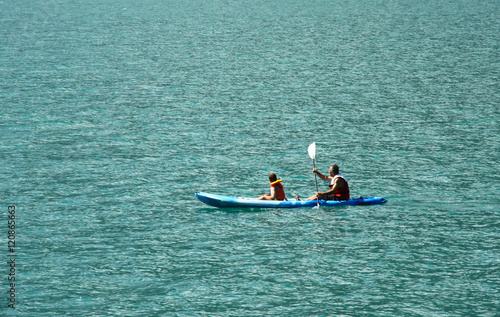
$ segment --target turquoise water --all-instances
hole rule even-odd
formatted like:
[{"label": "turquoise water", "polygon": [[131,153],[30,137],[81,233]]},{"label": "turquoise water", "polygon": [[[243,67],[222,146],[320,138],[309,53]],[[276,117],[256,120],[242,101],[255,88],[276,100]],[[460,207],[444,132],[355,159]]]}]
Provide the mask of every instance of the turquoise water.
[{"label": "turquoise water", "polygon": [[[159,1],[22,1],[0,1],[0,186],[2,231],[0,315],[19,316],[499,316],[500,312],[499,120],[500,116],[500,6],[498,1],[307,1]],[[268,191],[267,174],[272,171],[282,178],[287,195],[309,196],[315,189],[307,146],[317,141],[317,167],[325,174],[329,165],[336,162],[349,180],[352,196],[381,196],[389,200],[386,205],[292,210],[219,210],[202,204],[193,196],[196,191],[255,197]],[[16,205],[16,309],[8,308],[8,205]]]}]

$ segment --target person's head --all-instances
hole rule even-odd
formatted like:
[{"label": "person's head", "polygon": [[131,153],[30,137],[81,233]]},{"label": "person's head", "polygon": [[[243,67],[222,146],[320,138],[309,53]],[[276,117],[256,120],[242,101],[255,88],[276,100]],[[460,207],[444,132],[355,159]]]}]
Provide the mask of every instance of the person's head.
[{"label": "person's head", "polygon": [[269,181],[271,182],[275,182],[277,179],[277,177],[275,173],[269,173]]},{"label": "person's head", "polygon": [[339,174],[339,166],[336,164],[334,164],[330,166],[329,171],[329,172],[331,176],[335,176],[335,175]]}]

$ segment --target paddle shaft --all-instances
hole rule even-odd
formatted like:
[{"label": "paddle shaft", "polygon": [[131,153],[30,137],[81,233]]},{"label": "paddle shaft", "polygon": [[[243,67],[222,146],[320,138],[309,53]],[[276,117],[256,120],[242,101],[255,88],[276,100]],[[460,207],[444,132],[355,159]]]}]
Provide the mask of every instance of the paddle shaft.
[{"label": "paddle shaft", "polygon": [[[317,176],[316,172],[315,174],[314,172],[315,178],[316,192],[318,192]],[[315,161],[313,158],[312,162],[313,160],[313,167],[315,170]]]},{"label": "paddle shaft", "polygon": [[[313,162],[313,167],[315,170],[315,165],[316,147],[315,142],[311,143],[308,148],[308,153]],[[315,179],[316,189],[316,193],[318,192],[317,177],[315,172]],[[317,194],[317,206],[319,206],[319,198]]]},{"label": "paddle shaft", "polygon": [[[318,192],[317,176],[317,175],[318,174],[314,173],[315,178],[316,192]],[[316,160],[312,159],[313,163],[313,167],[315,170],[315,161]],[[319,197],[317,194],[317,204],[319,207]]]}]

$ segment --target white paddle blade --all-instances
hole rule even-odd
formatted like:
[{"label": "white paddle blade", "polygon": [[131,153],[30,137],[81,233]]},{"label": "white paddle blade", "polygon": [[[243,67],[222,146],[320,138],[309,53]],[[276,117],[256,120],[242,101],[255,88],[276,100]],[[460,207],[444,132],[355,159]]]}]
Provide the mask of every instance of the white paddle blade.
[{"label": "white paddle blade", "polygon": [[308,148],[308,153],[312,160],[315,160],[316,148],[315,142],[313,142]]}]

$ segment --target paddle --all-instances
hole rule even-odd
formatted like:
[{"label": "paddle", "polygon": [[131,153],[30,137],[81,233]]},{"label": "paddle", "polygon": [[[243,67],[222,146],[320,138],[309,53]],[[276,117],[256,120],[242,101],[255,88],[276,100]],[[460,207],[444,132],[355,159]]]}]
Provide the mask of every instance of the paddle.
[{"label": "paddle", "polygon": [[[313,164],[313,168],[315,168],[315,159],[316,149],[315,142],[313,142],[308,148],[308,153],[312,160]],[[318,192],[317,177],[316,173],[314,173],[315,178],[316,192]],[[319,198],[317,195],[317,206],[319,206]]]}]

